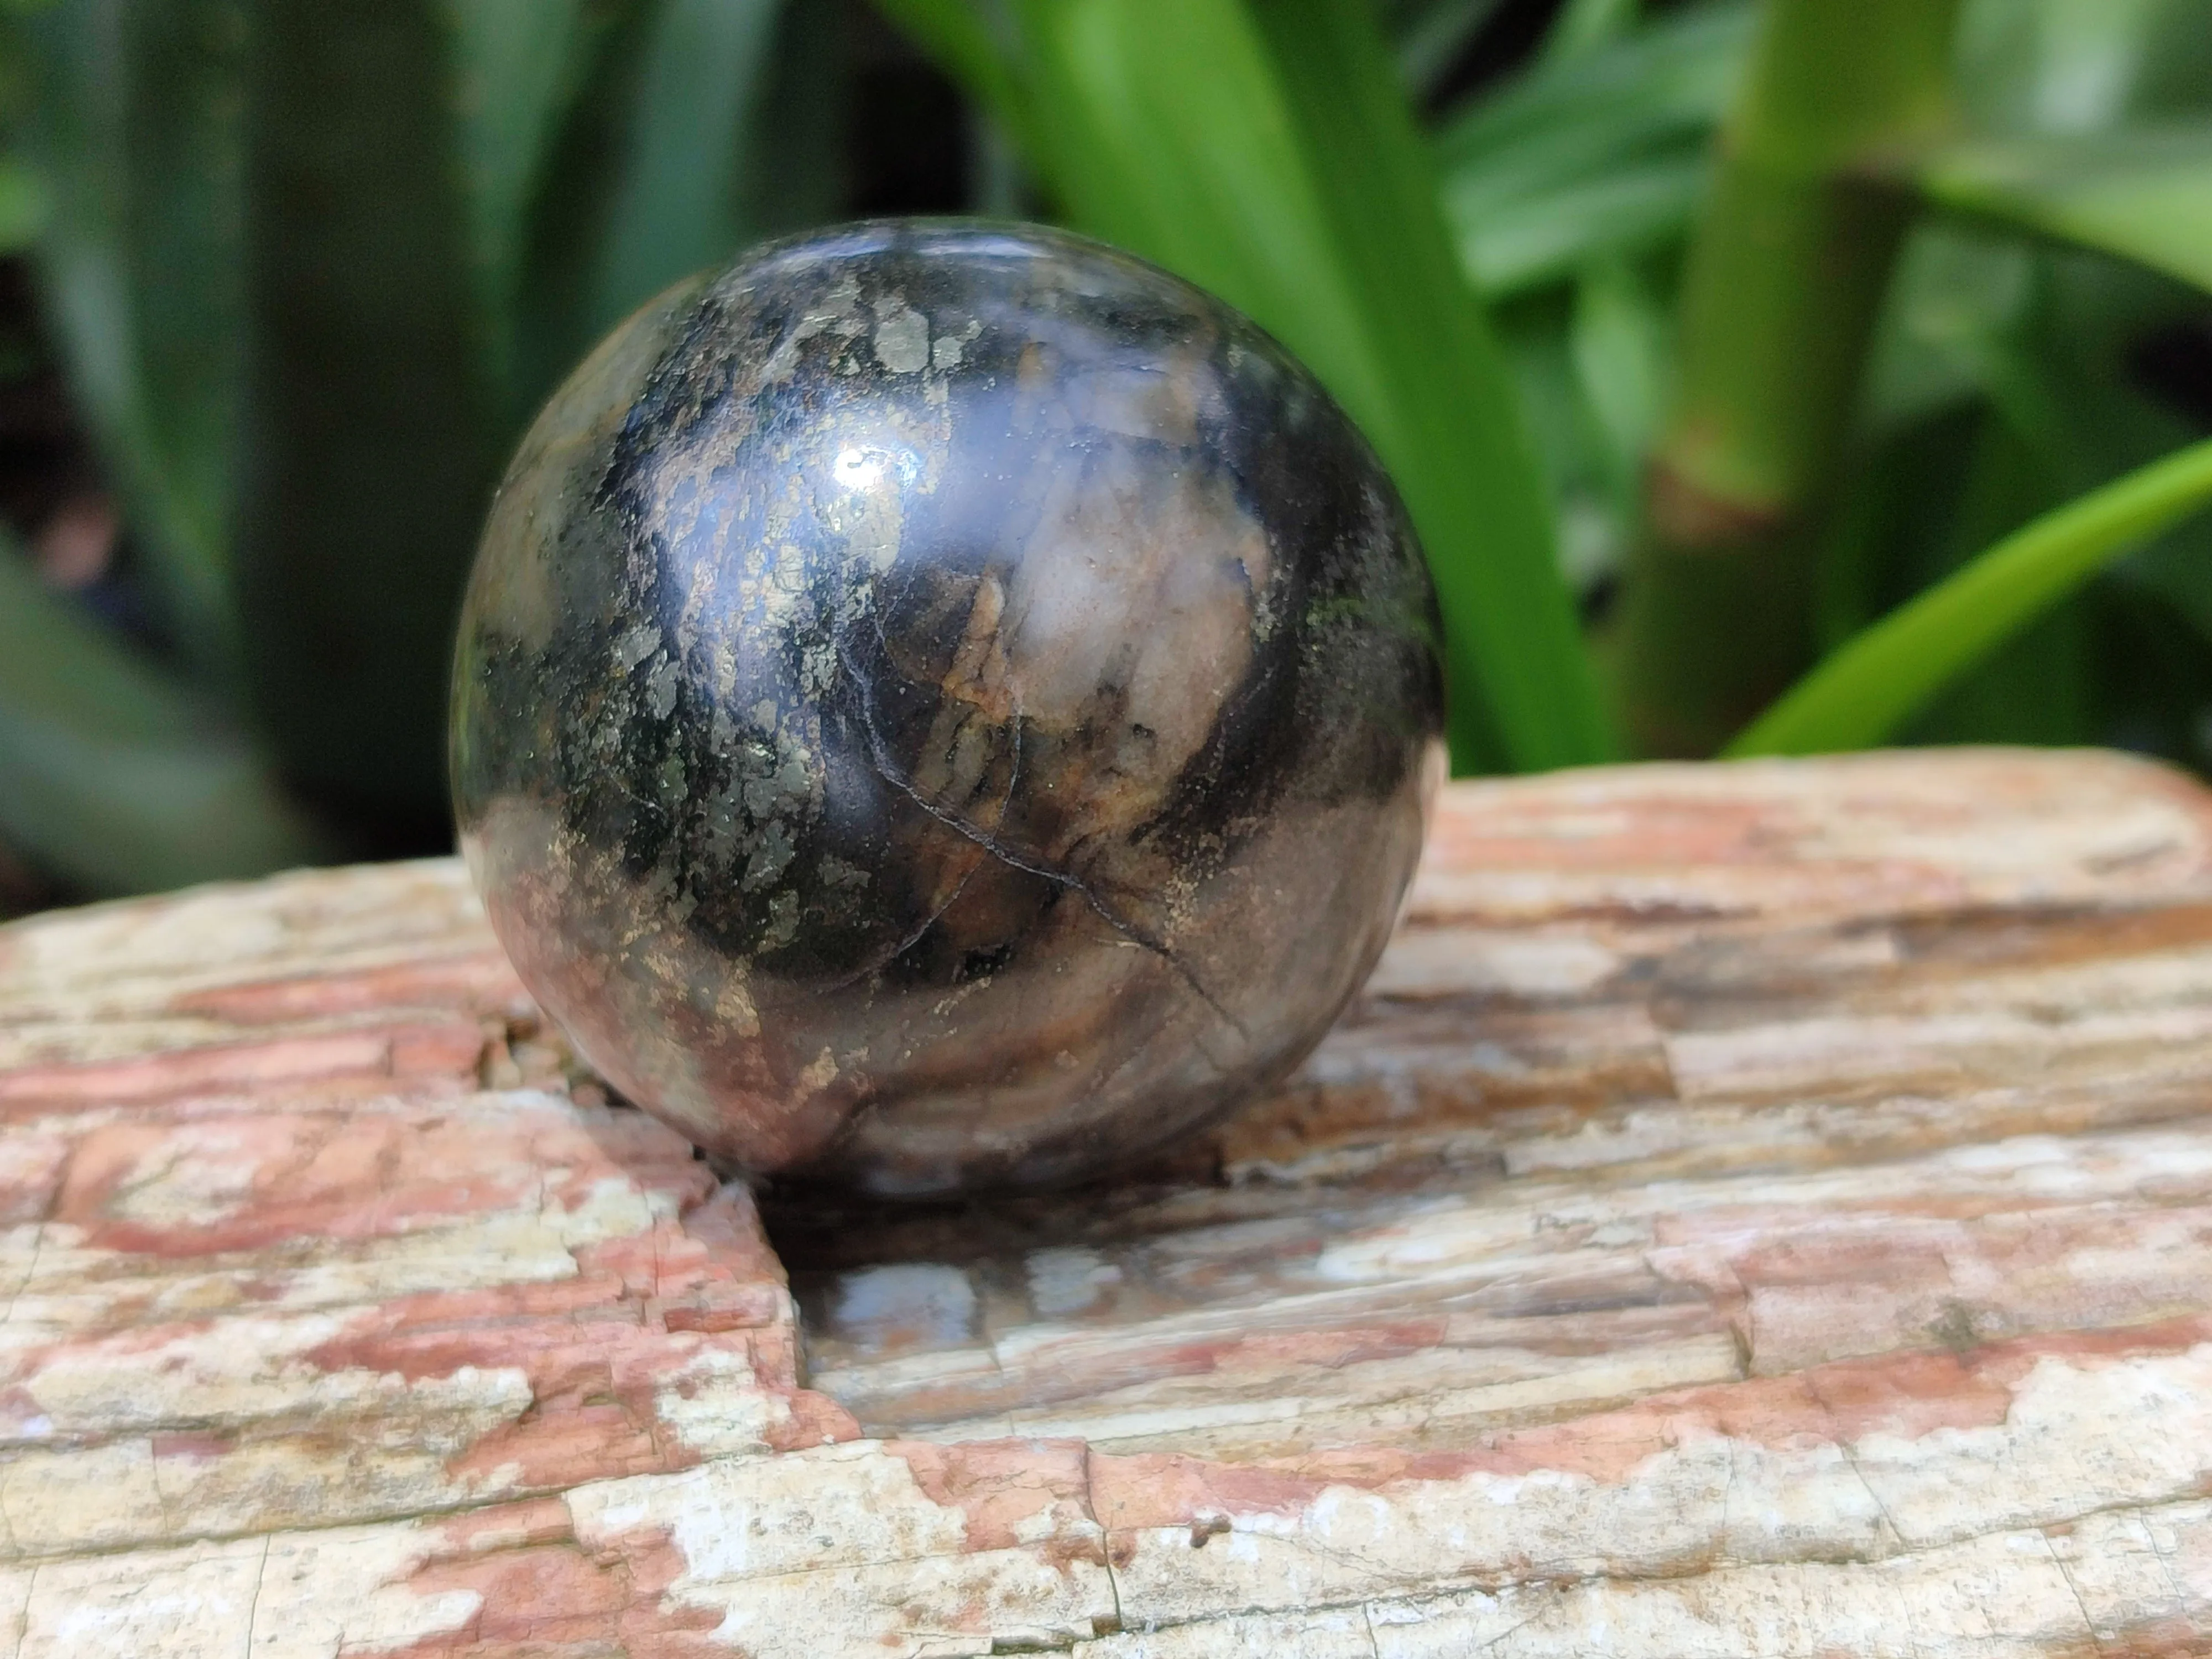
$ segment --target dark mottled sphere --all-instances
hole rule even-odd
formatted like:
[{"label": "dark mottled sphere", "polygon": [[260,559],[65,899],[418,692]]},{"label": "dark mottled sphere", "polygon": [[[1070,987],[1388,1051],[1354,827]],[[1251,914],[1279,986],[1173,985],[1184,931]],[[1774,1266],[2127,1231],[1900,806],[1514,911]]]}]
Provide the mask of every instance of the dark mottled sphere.
[{"label": "dark mottled sphere", "polygon": [[1431,591],[1400,501],[1365,444],[1308,373],[1258,328],[1191,286],[1108,248],[1046,229],[917,222],[855,225],[769,248],[656,301],[596,350],[535,422],[498,493],[470,586],[458,656],[451,752],[462,842],[495,926],[529,988],[613,1085],[718,1156],[743,1167],[902,1195],[1059,1182],[1129,1161],[1278,1080],[1311,1048],[1376,960],[1416,862],[1442,727],[1438,629]]}]

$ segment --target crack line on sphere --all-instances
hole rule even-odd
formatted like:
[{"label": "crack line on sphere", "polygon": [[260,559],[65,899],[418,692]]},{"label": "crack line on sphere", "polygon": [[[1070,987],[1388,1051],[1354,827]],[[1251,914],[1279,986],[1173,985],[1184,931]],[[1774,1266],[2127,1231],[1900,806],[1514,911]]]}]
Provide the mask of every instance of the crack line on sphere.
[{"label": "crack line on sphere", "polygon": [[[979,866],[964,872],[946,899],[876,961],[830,982],[825,990],[832,991],[844,988],[880,971],[915,946],[960,899]],[[1023,757],[1023,726],[1018,702],[1013,726],[1013,750],[1007,785],[999,804],[1001,814],[1012,803],[1020,779]],[[872,752],[878,741],[873,725],[872,712],[864,710],[864,723],[868,728],[872,748],[871,763],[887,781],[893,781],[879,757]],[[841,645],[840,659],[849,673],[854,670]],[[888,654],[888,641],[883,639],[879,621],[874,628]]]},{"label": "crack line on sphere", "polygon": [[931,817],[976,845],[1009,867],[1039,877],[1077,895],[1116,933],[1164,960],[1220,1018],[1249,1040],[1250,1034],[1242,1022],[1218,1000],[1176,951],[1121,916],[1081,878],[1058,866],[1021,857],[988,833],[956,812],[932,802],[890,763],[866,682],[840,640],[839,656],[857,691],[856,703],[868,742],[870,763],[880,777]]}]

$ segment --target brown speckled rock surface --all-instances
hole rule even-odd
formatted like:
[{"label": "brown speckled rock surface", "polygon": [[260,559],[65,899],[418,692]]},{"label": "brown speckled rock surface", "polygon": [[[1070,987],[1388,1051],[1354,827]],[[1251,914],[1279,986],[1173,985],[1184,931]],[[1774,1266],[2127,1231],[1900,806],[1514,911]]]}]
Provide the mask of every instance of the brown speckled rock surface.
[{"label": "brown speckled rock surface", "polygon": [[453,861],[315,873],[36,918],[0,931],[0,1656],[263,1659],[821,1659],[1049,1650],[1100,1659],[1890,1655],[1980,1659],[2212,1652],[2212,797],[2118,757],[1978,751],[1723,768],[1622,769],[1447,789],[1407,921],[1364,996],[1292,1080],[1167,1165],[1081,1194],[933,1211],[757,1210],[650,1118],[607,1102],[528,1005]]},{"label": "brown speckled rock surface", "polygon": [[1055,1183],[1126,1165],[1278,1083],[1318,1041],[1380,955],[1419,856],[1425,800],[1442,771],[1440,637],[1426,569],[1389,477],[1318,384],[1268,336],[1206,294],[1123,253],[1049,228],[922,221],[846,226],[765,249],[644,309],[586,361],[537,419],[498,493],[468,592],[454,679],[453,769],[463,850],[522,980],[584,1054],[635,1101],[739,1169],[905,1195]]}]

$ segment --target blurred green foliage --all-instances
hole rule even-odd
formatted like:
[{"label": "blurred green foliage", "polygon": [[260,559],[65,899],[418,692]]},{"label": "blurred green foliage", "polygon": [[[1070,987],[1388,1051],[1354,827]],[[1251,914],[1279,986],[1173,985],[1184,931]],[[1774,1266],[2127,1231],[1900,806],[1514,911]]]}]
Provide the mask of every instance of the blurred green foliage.
[{"label": "blurred green foliage", "polygon": [[[1447,613],[1460,764],[1524,769],[1607,758],[1620,749],[1608,708],[1611,596],[1648,526],[1648,467],[1681,386],[1713,378],[1677,341],[1686,246],[1725,234],[1721,130],[1789,82],[1792,0],[879,0],[882,20],[840,0],[0,0],[0,250],[32,261],[52,345],[128,524],[126,578],[147,623],[120,629],[0,548],[0,838],[73,891],[116,892],[437,840],[443,835],[442,714],[452,612],[492,482],[533,407],[599,334],[666,283],[769,234],[909,198],[868,180],[909,149],[966,157],[946,206],[1058,217],[1160,260],[1237,302],[1314,364],[1389,462],[1425,537]],[[1876,264],[1875,319],[1805,532],[1810,638],[1829,661],[1741,744],[1771,750],[1902,738],[2121,743],[2203,766],[2212,761],[2212,466],[2157,463],[2212,428],[2212,0],[1964,0],[1933,125],[1910,143],[1823,160],[1844,186],[1893,204],[1900,250]],[[967,97],[932,102],[912,61],[895,97],[868,67],[919,47]],[[1748,647],[1720,629],[1680,652],[1686,674]],[[1810,86],[1849,93],[1856,59],[1827,48]]]},{"label": "blurred green foliage", "polygon": [[[0,654],[0,834],[74,889],[112,892],[444,837],[443,718],[453,609],[493,482],[534,406],[600,335],[659,289],[769,233],[836,216],[823,124],[802,111],[842,69],[804,6],[765,0],[57,0],[15,7],[4,44],[8,168],[0,168],[0,232],[35,259],[48,325],[131,525],[131,547],[166,650],[149,653],[76,616],[64,646]],[[7,562],[9,629],[34,635],[70,607]]]}]

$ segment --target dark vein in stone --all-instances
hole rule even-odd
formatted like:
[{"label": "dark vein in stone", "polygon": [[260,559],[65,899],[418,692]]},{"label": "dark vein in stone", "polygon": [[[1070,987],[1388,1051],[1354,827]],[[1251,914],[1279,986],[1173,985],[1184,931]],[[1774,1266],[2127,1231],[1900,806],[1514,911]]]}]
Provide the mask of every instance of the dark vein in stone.
[{"label": "dark vein in stone", "polygon": [[878,726],[867,684],[840,640],[839,657],[856,690],[856,704],[868,742],[870,763],[879,776],[926,813],[1007,866],[1037,877],[1079,896],[1114,932],[1164,960],[1214,1013],[1249,1040],[1250,1035],[1241,1021],[1218,1000],[1176,951],[1139,925],[1123,917],[1083,879],[1063,868],[1023,857],[980,826],[927,799],[892,763]]},{"label": "dark vein in stone", "polygon": [[[841,990],[884,969],[914,948],[958,901],[975,874],[975,866],[962,874],[951,894],[885,953],[866,965],[828,984],[823,990]],[[1018,708],[1008,782],[999,804],[1001,813],[1011,805],[1018,786],[1023,760],[1022,731]],[[876,750],[879,744],[872,711],[866,708],[866,690],[862,690],[863,721],[870,737],[872,765],[888,781],[898,784],[890,775]],[[841,647],[840,659],[848,673],[854,673],[854,665]],[[875,630],[879,640],[884,639],[878,620]],[[909,787],[905,792],[918,801],[920,797]],[[854,674],[855,685],[860,684],[857,673]],[[888,641],[884,641],[888,655]]]}]

